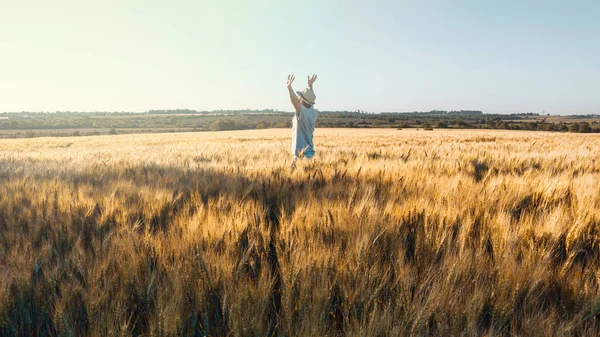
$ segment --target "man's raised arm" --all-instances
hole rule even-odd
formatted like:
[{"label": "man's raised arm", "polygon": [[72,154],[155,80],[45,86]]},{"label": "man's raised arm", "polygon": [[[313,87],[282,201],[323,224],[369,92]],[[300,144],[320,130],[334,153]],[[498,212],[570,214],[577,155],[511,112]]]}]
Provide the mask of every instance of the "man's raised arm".
[{"label": "man's raised arm", "polygon": [[298,114],[299,114],[301,107],[299,100],[292,88],[292,84],[295,78],[294,75],[288,75],[287,83],[287,87],[289,92],[291,102],[295,109],[297,115]]}]

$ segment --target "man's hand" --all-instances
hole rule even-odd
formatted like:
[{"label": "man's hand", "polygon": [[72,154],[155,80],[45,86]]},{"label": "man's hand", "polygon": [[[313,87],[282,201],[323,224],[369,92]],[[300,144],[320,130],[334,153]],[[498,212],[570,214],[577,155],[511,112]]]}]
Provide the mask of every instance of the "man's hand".
[{"label": "man's hand", "polygon": [[313,76],[308,76],[308,85],[311,90],[313,89],[313,84],[316,80],[317,79],[317,75],[315,74],[311,75]]},{"label": "man's hand", "polygon": [[290,88],[291,88],[292,84],[295,79],[295,76],[293,75],[288,75],[287,82],[287,87]]}]

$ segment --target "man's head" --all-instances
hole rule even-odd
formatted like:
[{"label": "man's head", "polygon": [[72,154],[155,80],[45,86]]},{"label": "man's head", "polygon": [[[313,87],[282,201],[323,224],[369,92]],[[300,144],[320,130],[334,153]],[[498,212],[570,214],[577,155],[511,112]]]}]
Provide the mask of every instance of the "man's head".
[{"label": "man's head", "polygon": [[307,88],[302,91],[297,91],[298,98],[299,100],[305,107],[309,108],[314,104],[316,97],[312,90],[308,88]]},{"label": "man's head", "polygon": [[312,105],[305,101],[302,97],[302,96],[299,95],[297,96],[299,101],[304,107],[309,108],[312,106]]}]

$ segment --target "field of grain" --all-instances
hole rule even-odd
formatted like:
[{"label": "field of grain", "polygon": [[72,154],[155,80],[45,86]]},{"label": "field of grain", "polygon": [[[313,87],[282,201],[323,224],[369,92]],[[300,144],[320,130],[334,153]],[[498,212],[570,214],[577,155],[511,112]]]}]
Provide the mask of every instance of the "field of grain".
[{"label": "field of grain", "polygon": [[0,336],[562,336],[600,335],[600,139],[599,135],[565,134],[539,132],[318,129],[315,138],[317,157],[300,161],[294,172],[290,168],[290,130],[273,130],[0,140]]}]

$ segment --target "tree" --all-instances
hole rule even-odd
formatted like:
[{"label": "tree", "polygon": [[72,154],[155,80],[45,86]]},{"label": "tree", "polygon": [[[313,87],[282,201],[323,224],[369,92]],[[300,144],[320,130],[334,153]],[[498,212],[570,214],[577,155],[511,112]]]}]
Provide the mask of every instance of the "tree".
[{"label": "tree", "polygon": [[269,124],[265,122],[259,122],[256,126],[255,128],[258,129],[265,129],[269,127]]},{"label": "tree", "polygon": [[210,128],[213,131],[235,130],[236,126],[235,122],[233,120],[225,118],[221,118],[216,120],[211,123]]},{"label": "tree", "polygon": [[570,124],[568,128],[569,132],[579,132],[579,123],[575,122],[577,123]]},{"label": "tree", "polygon": [[579,122],[578,132],[583,133],[591,133],[592,131],[592,130],[588,122],[581,122],[580,124]]}]

